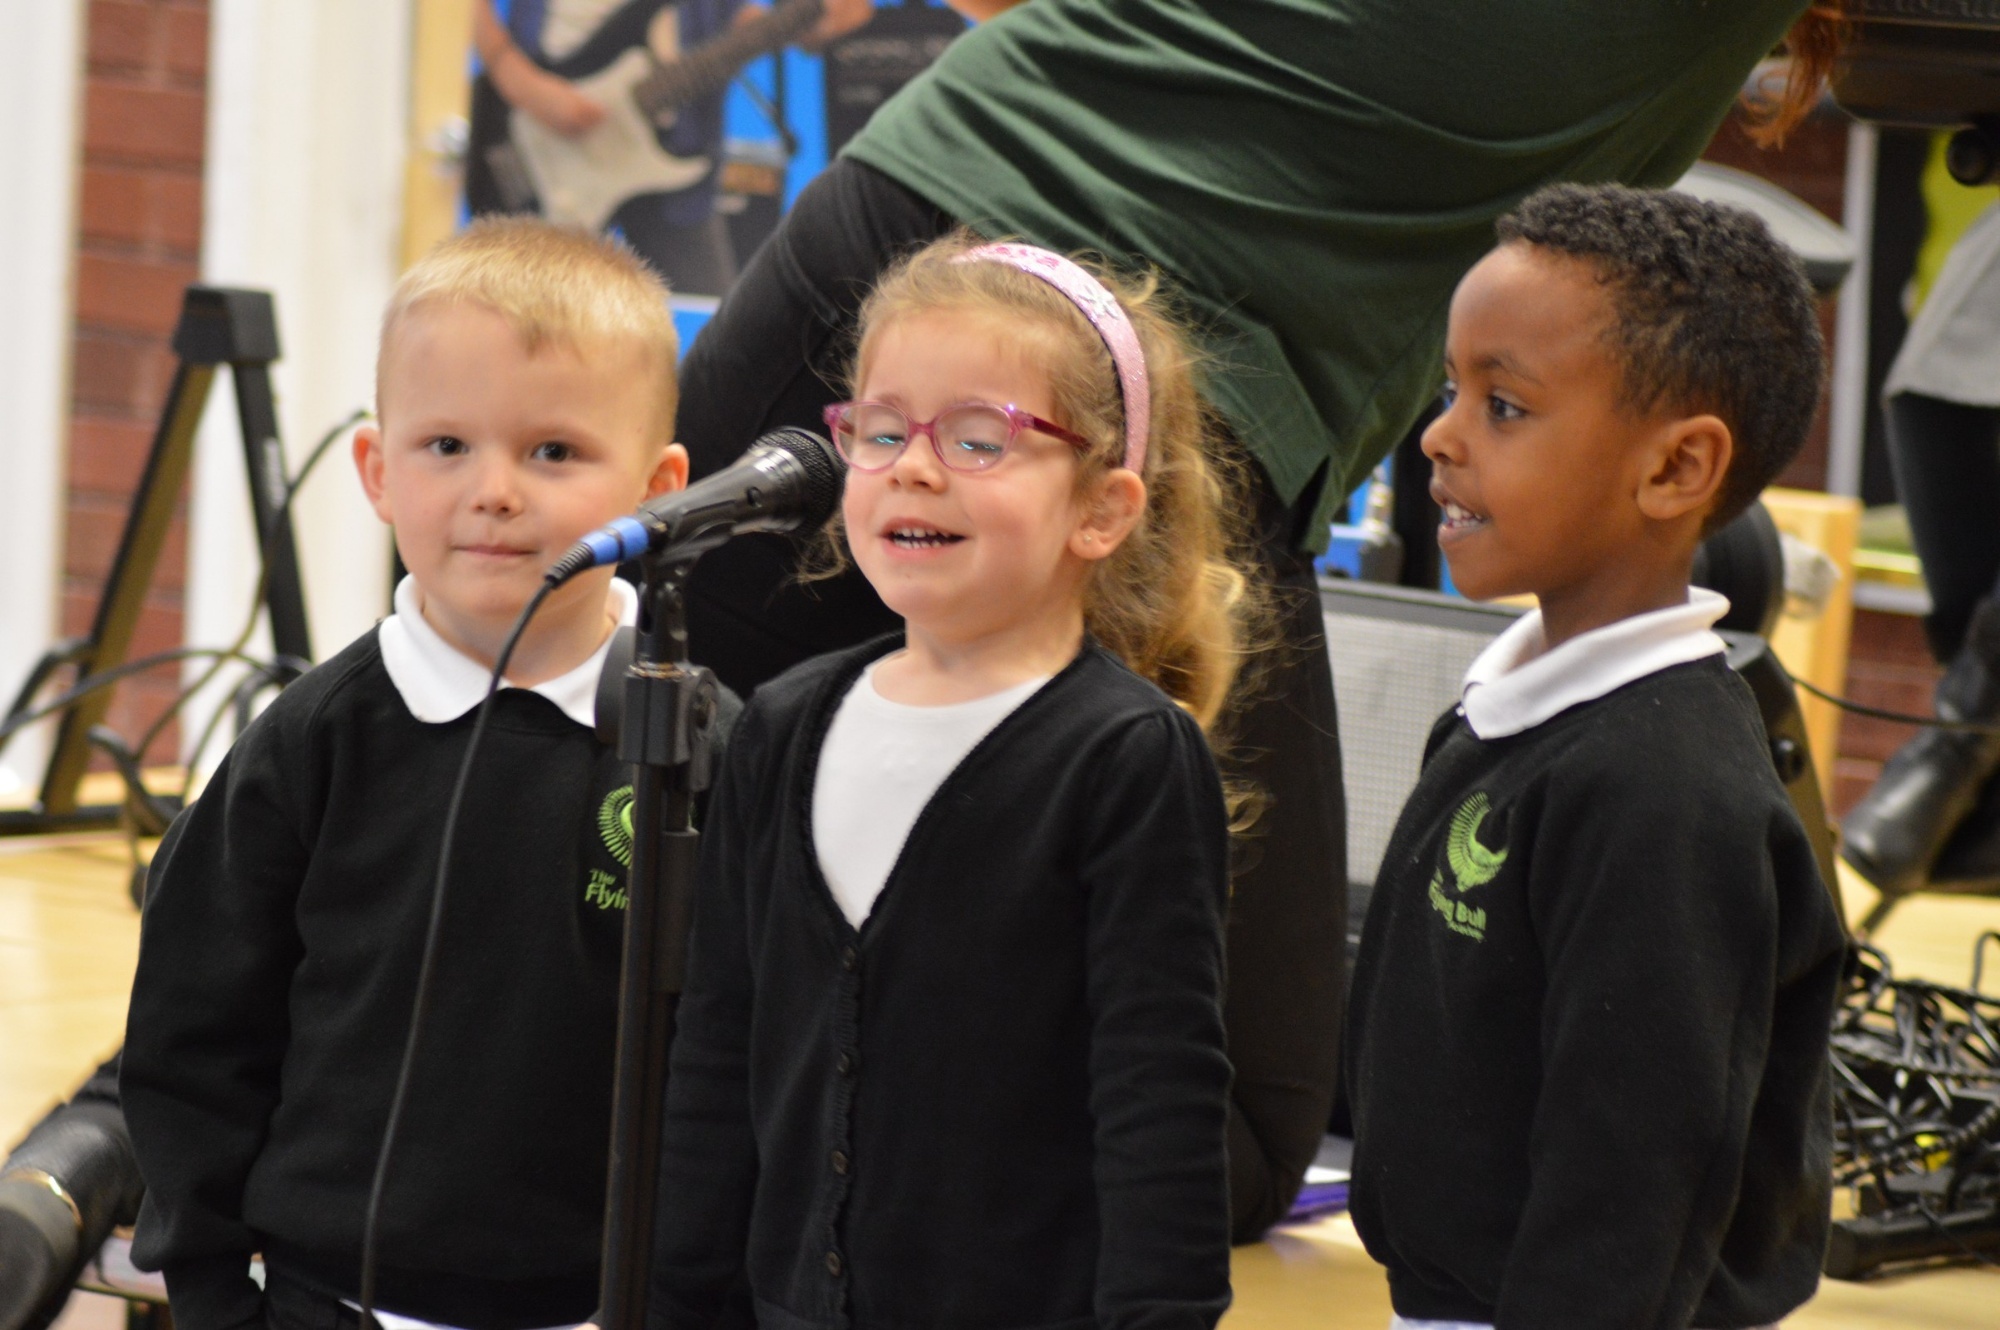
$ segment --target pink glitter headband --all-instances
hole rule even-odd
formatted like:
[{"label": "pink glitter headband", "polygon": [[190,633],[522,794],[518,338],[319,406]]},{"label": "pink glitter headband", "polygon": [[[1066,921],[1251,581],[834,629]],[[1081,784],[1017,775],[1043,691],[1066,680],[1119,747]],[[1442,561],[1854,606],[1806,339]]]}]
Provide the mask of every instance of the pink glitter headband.
[{"label": "pink glitter headband", "polygon": [[1073,302],[1091,323],[1111,353],[1119,379],[1126,420],[1126,443],[1123,466],[1143,475],[1150,416],[1149,382],[1141,345],[1133,325],[1113,294],[1086,270],[1064,256],[1036,246],[1017,243],[995,243],[978,247],[958,257],[957,262],[986,261],[1006,263],[1047,282]]}]

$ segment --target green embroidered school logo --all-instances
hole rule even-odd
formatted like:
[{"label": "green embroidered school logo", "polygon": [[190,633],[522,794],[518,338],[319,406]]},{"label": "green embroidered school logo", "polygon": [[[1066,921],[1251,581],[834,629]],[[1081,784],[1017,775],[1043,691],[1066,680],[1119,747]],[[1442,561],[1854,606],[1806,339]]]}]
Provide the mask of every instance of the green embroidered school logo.
[{"label": "green embroidered school logo", "polygon": [[1447,857],[1460,893],[1486,884],[1498,874],[1507,857],[1507,849],[1489,850],[1478,841],[1477,833],[1489,810],[1488,796],[1482,791],[1468,798],[1452,819],[1447,839]]},{"label": "green embroidered school logo", "polygon": [[608,852],[624,867],[630,868],[633,837],[632,811],[634,800],[634,788],[628,784],[611,791],[601,804],[598,816],[599,829]]},{"label": "green embroidered school logo", "polygon": [[[1483,791],[1470,796],[1450,820],[1444,854],[1457,892],[1460,896],[1491,881],[1498,874],[1508,857],[1507,848],[1489,849],[1478,840],[1478,832],[1491,808],[1488,796]],[[1427,892],[1431,904],[1451,930],[1476,941],[1483,940],[1486,922],[1486,909],[1470,905],[1445,891],[1443,866],[1435,871]]]},{"label": "green embroidered school logo", "polygon": [[595,905],[601,910],[626,908],[628,901],[627,893],[619,884],[617,876],[600,869],[590,869],[584,895],[586,903]]},{"label": "green embroidered school logo", "polygon": [[[629,869],[633,839],[633,786],[625,785],[610,792],[599,807],[598,827],[606,849],[617,862]],[[596,905],[600,910],[627,908],[628,898],[617,874],[594,868],[589,871],[584,893],[585,902]]]}]

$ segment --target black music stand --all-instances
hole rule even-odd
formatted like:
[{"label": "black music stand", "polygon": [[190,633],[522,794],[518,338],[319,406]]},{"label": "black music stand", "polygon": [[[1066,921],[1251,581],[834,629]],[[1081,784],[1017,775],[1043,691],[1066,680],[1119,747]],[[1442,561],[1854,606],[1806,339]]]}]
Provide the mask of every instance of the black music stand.
[{"label": "black music stand", "polygon": [[[193,285],[188,288],[171,344],[180,360],[90,633],[55,644],[37,662],[6,715],[9,720],[32,709],[34,697],[60,668],[74,666],[80,679],[118,665],[127,658],[143,603],[192,459],[195,436],[218,367],[231,368],[247,465],[252,510],[267,577],[264,591],[277,655],[311,660],[309,633],[286,494],[287,481],[268,370],[280,356],[272,298],[269,292]],[[122,804],[80,806],[79,787],[89,762],[89,732],[101,722],[111,703],[109,688],[81,697],[63,716],[37,801],[24,810],[0,810],[0,835],[42,834],[116,826]]]}]

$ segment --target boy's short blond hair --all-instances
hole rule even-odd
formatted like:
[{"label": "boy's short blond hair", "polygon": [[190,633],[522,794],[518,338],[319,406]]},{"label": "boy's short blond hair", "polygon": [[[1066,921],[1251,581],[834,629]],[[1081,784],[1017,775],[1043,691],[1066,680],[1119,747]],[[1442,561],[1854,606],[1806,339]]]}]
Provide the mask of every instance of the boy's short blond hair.
[{"label": "boy's short blond hair", "polygon": [[400,325],[412,312],[427,305],[461,303],[483,306],[502,316],[517,331],[529,355],[551,345],[587,355],[607,344],[632,347],[654,381],[658,443],[670,441],[678,402],[678,340],[665,285],[649,266],[619,240],[525,216],[493,216],[480,218],[432,249],[400,278],[384,313],[377,362],[377,398]]}]

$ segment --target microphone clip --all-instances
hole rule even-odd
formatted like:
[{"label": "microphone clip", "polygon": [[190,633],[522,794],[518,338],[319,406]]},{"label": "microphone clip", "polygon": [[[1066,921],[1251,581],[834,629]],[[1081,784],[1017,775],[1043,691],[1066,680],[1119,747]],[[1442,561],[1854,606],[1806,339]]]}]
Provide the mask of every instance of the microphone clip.
[{"label": "microphone clip", "polygon": [[613,747],[621,761],[659,766],[687,765],[686,786],[690,793],[701,793],[713,783],[713,736],[719,705],[719,685],[711,670],[684,662],[638,661],[639,630],[630,626],[615,628],[595,695],[596,732],[599,740]]}]

